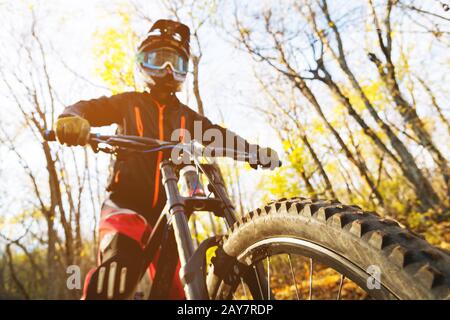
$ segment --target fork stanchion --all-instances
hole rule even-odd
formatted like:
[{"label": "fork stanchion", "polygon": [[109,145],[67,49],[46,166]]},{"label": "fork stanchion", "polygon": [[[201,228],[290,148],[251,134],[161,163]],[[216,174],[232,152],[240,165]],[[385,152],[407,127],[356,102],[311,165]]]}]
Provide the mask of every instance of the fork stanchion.
[{"label": "fork stanchion", "polygon": [[178,250],[181,265],[180,274],[180,278],[182,281],[185,288],[186,298],[190,300],[193,299],[207,299],[207,293],[202,290],[202,286],[194,270],[189,271],[185,268],[189,260],[194,254],[195,250],[187,219],[185,212],[184,198],[180,194],[177,183],[178,179],[173,166],[169,161],[165,160],[161,164],[162,181],[166,192],[169,215],[169,221],[173,229]]}]

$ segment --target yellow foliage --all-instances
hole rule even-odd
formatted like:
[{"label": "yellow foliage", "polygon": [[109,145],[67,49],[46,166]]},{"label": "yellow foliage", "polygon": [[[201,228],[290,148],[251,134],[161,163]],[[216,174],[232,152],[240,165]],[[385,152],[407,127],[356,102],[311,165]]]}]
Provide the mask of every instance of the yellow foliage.
[{"label": "yellow foliage", "polygon": [[[31,218],[36,220],[43,217],[41,211],[37,210],[32,211],[26,210],[23,211],[10,217],[8,220],[4,219],[3,222],[6,224],[17,224],[21,223],[26,219]],[[2,222],[1,220],[0,223]]]},{"label": "yellow foliage", "polygon": [[422,123],[424,124],[425,128],[428,132],[434,132],[436,128],[436,119],[432,117],[430,117],[422,116],[421,119]]},{"label": "yellow foliage", "polygon": [[310,127],[311,131],[316,134],[321,134],[321,135],[325,133],[325,128],[322,121],[317,118],[315,118],[312,120],[312,124]]},{"label": "yellow foliage", "polygon": [[282,142],[283,150],[288,151],[291,147],[292,149],[292,145],[289,140],[285,140]]},{"label": "yellow foliage", "polygon": [[410,73],[409,57],[408,56],[406,52],[400,51],[400,55],[396,65],[396,71],[398,79],[401,81]]},{"label": "yellow foliage", "polygon": [[[361,88],[364,94],[368,99],[371,103],[374,108],[378,111],[383,111],[385,106],[385,105],[389,103],[389,99],[386,95],[384,91],[384,87],[382,81],[378,80],[370,80],[367,85],[362,85]],[[348,97],[351,105],[357,112],[361,114],[366,108],[364,103],[359,94],[354,90],[350,88],[343,86],[342,90],[344,94]]]},{"label": "yellow foliage", "polygon": [[341,118],[344,116],[345,112],[345,108],[342,104],[338,104],[334,106],[332,110],[332,113],[335,118]]},{"label": "yellow foliage", "polygon": [[383,91],[384,89],[382,82],[377,80],[373,80],[375,81],[371,81],[368,85],[363,86],[362,89],[364,93],[372,104],[377,110],[377,111],[381,111],[384,110],[384,107],[388,101],[388,99],[384,93]]},{"label": "yellow foliage", "polygon": [[113,94],[129,90],[137,89],[134,78],[136,48],[138,41],[136,33],[132,29],[130,22],[130,16],[122,11],[119,15],[121,19],[121,24],[119,28],[111,27],[105,30],[95,32],[94,36],[96,43],[93,50],[95,58],[99,61],[98,65],[95,69],[95,73],[104,81]]}]

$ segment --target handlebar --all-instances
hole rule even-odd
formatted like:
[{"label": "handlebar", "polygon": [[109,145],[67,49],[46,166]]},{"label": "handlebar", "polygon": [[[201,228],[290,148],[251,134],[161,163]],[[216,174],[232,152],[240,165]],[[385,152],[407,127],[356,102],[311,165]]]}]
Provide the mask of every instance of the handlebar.
[{"label": "handlebar", "polygon": [[[171,145],[175,145],[175,143],[160,140],[146,137],[142,137],[126,135],[103,135],[91,133],[87,143],[98,142],[103,142],[107,143],[111,142],[114,143],[120,140],[127,140],[134,145],[128,146],[132,148],[136,147],[135,143],[145,144],[147,148],[148,147],[162,146]],[[55,131],[51,130],[46,130],[44,133],[44,139],[47,141],[56,141],[56,135]]]},{"label": "handlebar", "polygon": [[[156,152],[165,149],[171,149],[178,148],[188,152],[191,154],[202,154],[202,151],[199,152],[199,147],[192,143],[189,144],[176,142],[169,142],[151,138],[126,135],[103,135],[91,133],[88,142],[93,148],[95,152],[102,151],[111,153],[111,150],[99,148],[97,144],[104,143],[113,147],[118,147],[124,149],[129,149],[140,152]],[[204,147],[203,151],[208,149],[208,155],[212,157],[217,156],[223,156],[229,152],[233,152],[233,159],[253,163],[257,163],[257,155],[246,152],[239,152],[233,149],[219,148]],[[43,136],[46,141],[56,141],[56,133],[52,130],[45,131]],[[278,166],[282,165],[280,160]]]}]

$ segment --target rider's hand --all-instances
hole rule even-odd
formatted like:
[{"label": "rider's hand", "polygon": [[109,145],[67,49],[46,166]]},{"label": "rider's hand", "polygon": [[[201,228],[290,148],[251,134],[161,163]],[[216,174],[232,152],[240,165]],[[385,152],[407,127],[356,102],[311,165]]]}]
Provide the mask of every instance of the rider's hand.
[{"label": "rider's hand", "polygon": [[250,164],[250,165],[253,169],[257,169],[258,166],[261,166],[263,168],[270,168],[268,169],[273,170],[276,168],[281,166],[281,162],[279,158],[278,154],[274,149],[270,148],[264,148],[260,147],[259,146],[258,151],[257,160],[258,158],[257,164]]},{"label": "rider's hand", "polygon": [[58,140],[61,144],[65,143],[69,146],[78,145],[84,146],[87,142],[89,137],[90,131],[90,126],[89,122],[85,119],[78,116],[70,116],[59,118],[56,122],[56,135]]}]

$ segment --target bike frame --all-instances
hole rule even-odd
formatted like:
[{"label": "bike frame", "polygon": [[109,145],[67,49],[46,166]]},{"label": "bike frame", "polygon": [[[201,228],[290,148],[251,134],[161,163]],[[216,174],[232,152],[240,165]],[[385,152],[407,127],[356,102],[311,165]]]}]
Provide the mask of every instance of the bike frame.
[{"label": "bike frame", "polygon": [[[195,159],[194,142],[190,144],[180,144],[191,156],[191,163],[176,165],[170,159],[162,161],[160,165],[161,176],[167,199],[166,204],[152,230],[145,247],[144,256],[145,257],[141,272],[141,279],[160,248],[159,257],[155,275],[148,299],[167,299],[171,288],[179,259],[181,267],[179,275],[182,282],[187,300],[204,300],[209,299],[206,283],[206,253],[209,248],[219,245],[223,235],[208,238],[195,248],[188,222],[191,215],[198,211],[208,211],[219,217],[224,218],[229,229],[238,221],[238,215],[228,195],[222,175],[217,165],[213,164],[201,164]],[[174,143],[166,142],[155,139],[131,136],[104,136],[92,133],[89,142],[94,152],[102,151],[113,154],[127,149],[139,152],[153,152],[165,148],[175,147]],[[208,179],[208,188],[214,196],[182,196],[178,184],[180,171],[183,167],[195,165]],[[242,275],[255,298],[264,299],[270,298],[267,292],[266,281],[259,281],[265,277],[263,265],[259,263],[251,274],[244,266]],[[47,131],[44,136],[49,141],[56,141],[54,131]],[[236,262],[235,258],[222,253],[221,259],[225,258],[227,262]],[[105,143],[113,148],[99,148],[100,143]],[[152,150],[145,150],[151,147],[157,147]],[[247,154],[245,159],[239,158],[241,160],[249,159]]]},{"label": "bike frame", "polygon": [[218,245],[219,237],[209,238],[202,242],[195,251],[194,244],[188,223],[190,215],[194,213],[196,207],[204,211],[211,211],[216,215],[224,218],[230,227],[236,220],[236,213],[226,191],[222,177],[216,166],[210,164],[200,165],[202,172],[209,178],[215,197],[185,197],[181,195],[178,185],[179,178],[178,173],[182,166],[176,166],[169,160],[165,160],[161,164],[162,183],[165,189],[167,198],[166,205],[159,218],[151,234],[146,247],[146,269],[161,243],[160,259],[158,263],[149,298],[154,299],[167,297],[179,257],[181,267],[180,272],[180,278],[183,284],[187,299],[209,299],[205,281],[206,257],[206,251],[210,248]]},{"label": "bike frame", "polygon": [[[187,300],[204,300],[209,299],[206,283],[206,253],[209,248],[219,245],[222,235],[208,238],[195,249],[188,222],[190,216],[199,208],[203,211],[211,211],[216,217],[224,218],[228,227],[233,226],[237,220],[238,215],[228,195],[222,175],[217,165],[211,164],[197,164],[202,173],[209,179],[209,188],[215,197],[183,197],[178,186],[179,177],[177,174],[181,168],[187,165],[175,166],[170,160],[166,160],[161,163],[162,182],[166,192],[167,200],[165,208],[162,212],[149,239],[146,249],[147,266],[153,257],[159,244],[161,244],[160,259],[156,269],[156,273],[150,292],[149,299],[162,299],[167,298],[179,258],[181,267],[179,276],[182,282]],[[242,266],[240,271],[254,298],[269,299],[265,278],[266,277],[262,263],[257,263],[252,273],[247,267]],[[236,258],[225,255],[226,263],[232,262],[236,263]]]}]

